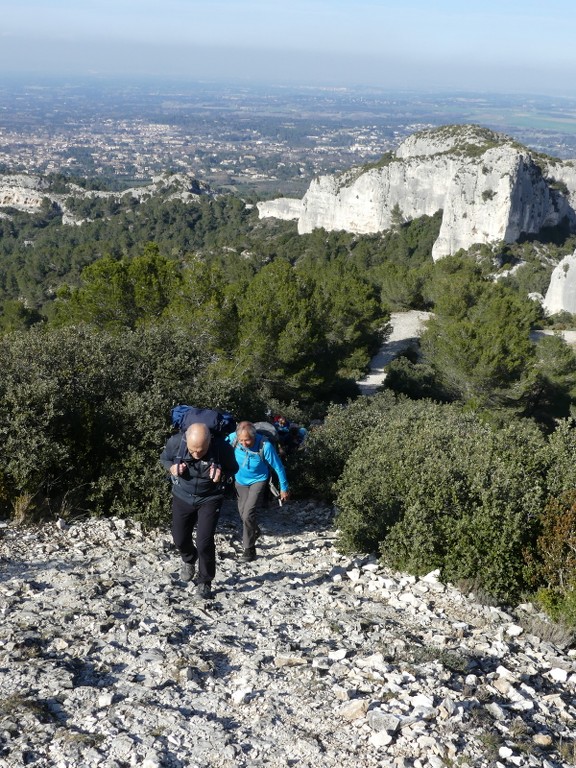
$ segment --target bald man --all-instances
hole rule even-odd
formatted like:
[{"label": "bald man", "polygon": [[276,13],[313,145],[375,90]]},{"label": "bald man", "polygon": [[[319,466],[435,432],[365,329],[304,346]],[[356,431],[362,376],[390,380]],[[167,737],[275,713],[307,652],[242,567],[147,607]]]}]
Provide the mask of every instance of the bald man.
[{"label": "bald man", "polygon": [[[195,423],[188,428],[185,435],[177,434],[168,439],[160,458],[161,463],[169,473],[172,481],[172,535],[174,543],[182,558],[180,577],[183,582],[193,581],[196,565],[198,569],[195,590],[199,598],[212,599],[211,586],[216,570],[215,532],[227,484],[232,483],[238,468],[232,446],[219,438],[212,437],[207,425]],[[196,541],[192,536],[196,529]]]}]

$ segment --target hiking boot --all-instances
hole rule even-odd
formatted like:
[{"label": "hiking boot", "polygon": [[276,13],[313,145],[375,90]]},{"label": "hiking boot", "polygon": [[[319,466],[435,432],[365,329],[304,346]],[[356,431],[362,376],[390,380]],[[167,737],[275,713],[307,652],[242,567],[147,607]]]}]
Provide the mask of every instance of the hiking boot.
[{"label": "hiking boot", "polygon": [[195,567],[194,563],[183,562],[181,567],[180,574],[180,580],[184,582],[189,582],[193,579],[195,571]]},{"label": "hiking boot", "polygon": [[256,540],[261,537],[262,533],[262,532],[259,526],[257,526],[255,532],[255,540]]},{"label": "hiking boot", "polygon": [[195,592],[198,598],[205,600],[211,600],[213,596],[211,589],[210,583],[205,582],[197,585]]},{"label": "hiking boot", "polygon": [[242,555],[242,560],[248,562],[252,561],[256,559],[256,548],[254,547],[249,547],[251,548],[244,549],[244,551]]}]

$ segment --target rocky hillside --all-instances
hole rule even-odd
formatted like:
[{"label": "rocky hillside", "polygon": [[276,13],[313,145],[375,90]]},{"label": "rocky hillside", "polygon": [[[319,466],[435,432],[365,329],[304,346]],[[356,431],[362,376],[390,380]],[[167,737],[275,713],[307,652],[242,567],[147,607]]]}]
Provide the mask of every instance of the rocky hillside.
[{"label": "rocky hillside", "polygon": [[432,573],[420,580],[382,569],[371,556],[345,557],[336,552],[332,509],[295,501],[263,515],[258,560],[249,564],[239,561],[235,510],[224,510],[217,539],[220,558],[213,602],[198,603],[191,588],[178,581],[178,560],[167,531],[145,532],[129,521],[96,519],[21,530],[6,524],[0,527],[0,668],[0,766],[54,767],[235,768],[252,766],[323,768],[534,766],[552,768],[575,765],[576,656],[528,604],[513,614],[470,600]]},{"label": "rocky hillside", "polygon": [[478,243],[515,242],[523,235],[536,234],[544,227],[555,226],[566,218],[576,232],[576,162],[555,160],[535,153],[505,136],[477,126],[465,125],[431,129],[407,138],[396,151],[384,157],[378,165],[353,169],[338,175],[321,176],[312,182],[302,200],[284,198],[258,204],[259,216],[297,219],[299,233],[308,233],[317,228],[348,231],[361,234],[374,233],[390,228],[399,215],[406,221],[443,210],[442,226],[432,254],[437,259]]},{"label": "rocky hillside", "polygon": [[179,199],[185,202],[196,199],[201,195],[211,195],[212,193],[208,185],[187,174],[171,174],[167,173],[154,178],[150,184],[128,189],[122,192],[111,192],[87,190],[71,181],[65,183],[61,182],[56,192],[50,178],[35,175],[21,174],[0,174],[0,207],[10,208],[29,213],[39,212],[47,201],[62,210],[64,224],[76,224],[82,221],[68,210],[67,199],[72,198],[79,199],[102,198],[120,199],[125,196],[132,197],[140,201],[154,195],[162,195],[168,199]]}]

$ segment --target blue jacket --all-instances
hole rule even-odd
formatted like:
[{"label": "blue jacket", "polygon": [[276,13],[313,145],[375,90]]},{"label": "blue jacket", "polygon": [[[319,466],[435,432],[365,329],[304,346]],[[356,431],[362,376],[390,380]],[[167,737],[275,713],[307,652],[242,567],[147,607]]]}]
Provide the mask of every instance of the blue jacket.
[{"label": "blue jacket", "polygon": [[[237,434],[233,433],[226,438],[234,447],[235,458],[239,468],[235,476],[235,481],[241,485],[251,485],[257,482],[264,482],[268,480],[271,467],[277,475],[281,491],[288,491],[289,487],[285,469],[272,443],[257,432],[253,448],[246,448],[237,441]],[[263,445],[263,460],[258,452]]]}]

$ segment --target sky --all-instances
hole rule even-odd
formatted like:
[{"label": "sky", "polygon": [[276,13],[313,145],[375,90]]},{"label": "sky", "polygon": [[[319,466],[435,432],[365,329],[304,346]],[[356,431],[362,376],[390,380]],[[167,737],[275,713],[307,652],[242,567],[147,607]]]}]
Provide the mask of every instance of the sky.
[{"label": "sky", "polygon": [[492,92],[576,95],[575,0],[484,0],[475,3],[468,0],[0,0],[0,74],[152,76],[336,87],[373,86],[389,89],[463,90]]}]

